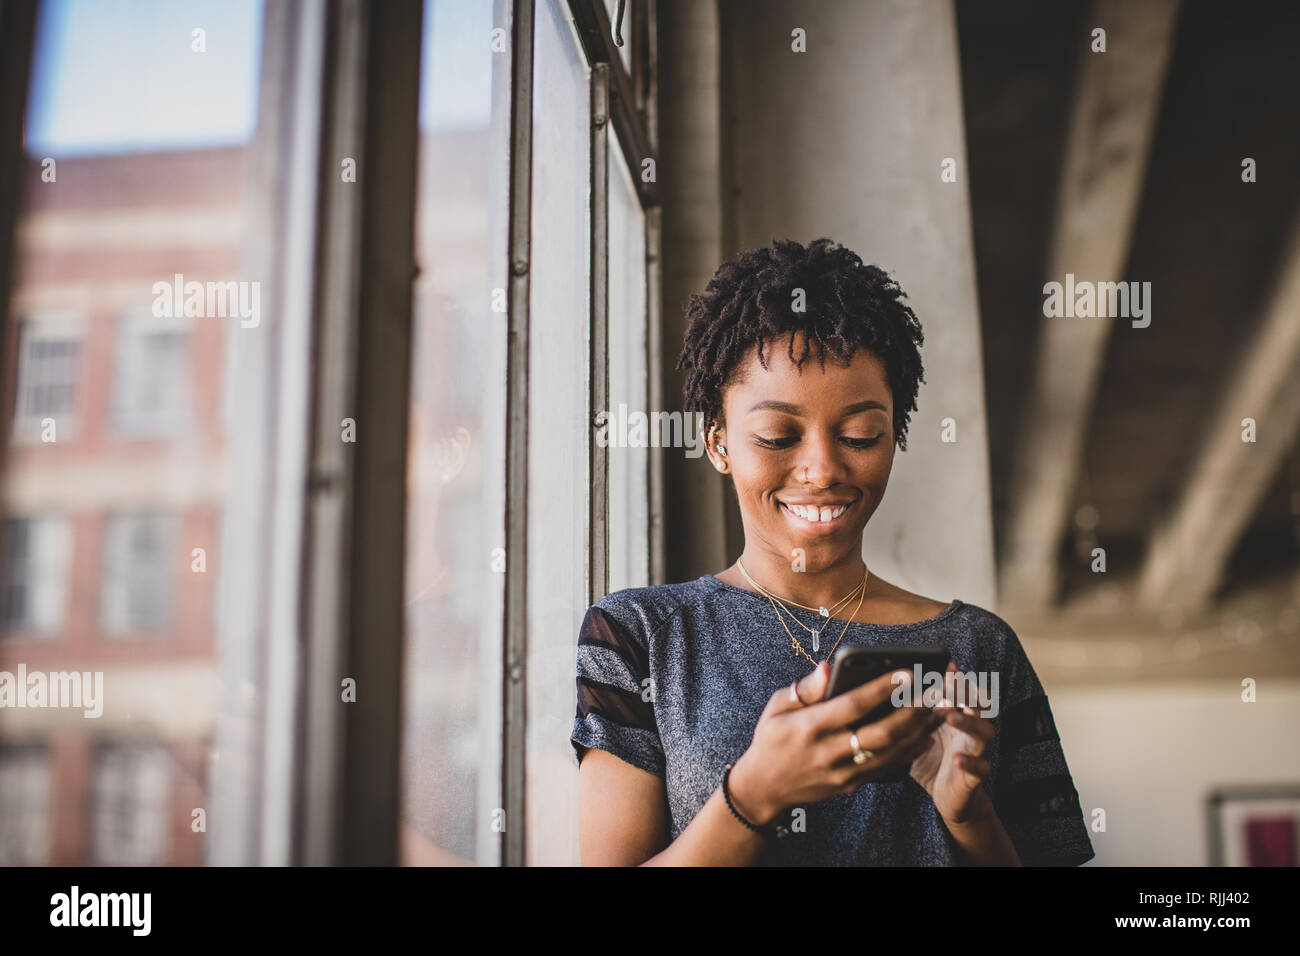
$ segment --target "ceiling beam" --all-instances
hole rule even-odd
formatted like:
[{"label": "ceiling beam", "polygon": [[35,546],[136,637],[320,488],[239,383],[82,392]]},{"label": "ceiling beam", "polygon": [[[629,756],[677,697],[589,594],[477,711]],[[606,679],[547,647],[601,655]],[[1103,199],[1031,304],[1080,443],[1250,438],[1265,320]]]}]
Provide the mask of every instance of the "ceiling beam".
[{"label": "ceiling beam", "polygon": [[[1153,535],[1139,581],[1138,599],[1144,608],[1177,615],[1198,611],[1208,604],[1234,550],[1278,470],[1300,436],[1300,221],[1298,217],[1276,273],[1275,282],[1264,317],[1223,388],[1214,417],[1175,506]],[[1254,421],[1254,436],[1249,435],[1243,421],[1248,418]]]},{"label": "ceiling beam", "polygon": [[[1179,0],[1135,4],[1124,0],[1097,0],[1077,42],[1089,45],[1082,55],[1059,190],[1046,280],[1065,284],[1067,272],[1078,281],[1120,281],[1128,256],[1179,10]],[[1045,607],[1055,599],[1060,572],[1056,564],[1083,453],[1084,440],[1107,341],[1117,318],[1045,317],[1039,338],[1032,389],[1028,395],[1012,466],[1005,544],[1000,554],[999,599],[1011,607]],[[1106,30],[1106,52],[1091,52],[1095,28]]]}]

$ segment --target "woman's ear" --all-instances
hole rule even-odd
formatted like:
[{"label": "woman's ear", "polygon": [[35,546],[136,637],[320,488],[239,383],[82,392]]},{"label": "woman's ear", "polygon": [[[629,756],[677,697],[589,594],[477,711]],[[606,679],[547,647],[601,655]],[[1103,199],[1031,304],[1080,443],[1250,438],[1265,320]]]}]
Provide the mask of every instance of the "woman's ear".
[{"label": "woman's ear", "polygon": [[706,437],[705,446],[710,459],[718,471],[725,474],[728,466],[727,451],[725,444],[725,430],[715,425]]}]

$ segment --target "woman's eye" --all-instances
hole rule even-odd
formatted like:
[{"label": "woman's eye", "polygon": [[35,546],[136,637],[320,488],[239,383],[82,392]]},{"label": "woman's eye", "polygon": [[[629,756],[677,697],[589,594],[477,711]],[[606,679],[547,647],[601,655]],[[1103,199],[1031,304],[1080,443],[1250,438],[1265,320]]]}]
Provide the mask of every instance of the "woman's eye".
[{"label": "woman's eye", "polygon": [[[768,438],[755,435],[754,440],[765,447],[776,448],[785,448],[791,446],[798,440],[797,436],[793,437],[782,437]],[[870,447],[878,443],[883,434],[868,439],[850,438],[846,437],[841,439],[845,444],[855,448],[865,448]]]}]

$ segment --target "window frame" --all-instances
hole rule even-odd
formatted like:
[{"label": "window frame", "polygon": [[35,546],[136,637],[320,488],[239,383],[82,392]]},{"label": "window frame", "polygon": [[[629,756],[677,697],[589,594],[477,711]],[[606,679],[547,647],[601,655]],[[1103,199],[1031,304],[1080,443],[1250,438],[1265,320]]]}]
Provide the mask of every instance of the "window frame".
[{"label": "window frame", "polygon": [[[625,157],[658,160],[653,146],[656,109],[655,0],[635,4],[632,30],[633,62],[640,98],[619,56],[603,0],[539,0],[566,7],[590,72],[591,298],[588,415],[588,486],[595,490],[589,502],[587,600],[593,603],[606,593],[608,578],[608,458],[596,440],[594,413],[608,404],[608,134],[612,125]],[[512,28],[512,75],[509,240],[510,275],[507,422],[507,501],[527,501],[529,305],[532,140],[534,15],[534,0],[515,0]],[[528,657],[527,526],[531,516],[518,507],[507,514],[505,631],[503,660],[502,785],[506,820],[518,822],[503,833],[502,864],[512,867],[526,865],[525,802],[527,767],[527,663]],[[657,185],[629,170],[646,217],[648,394],[652,402],[659,398],[660,354],[656,338],[658,295],[650,286],[659,274],[650,264],[659,260],[659,216],[649,214],[659,203]],[[661,487],[655,455],[649,457],[647,484],[651,500],[646,533],[650,540],[652,582],[662,581]]]}]

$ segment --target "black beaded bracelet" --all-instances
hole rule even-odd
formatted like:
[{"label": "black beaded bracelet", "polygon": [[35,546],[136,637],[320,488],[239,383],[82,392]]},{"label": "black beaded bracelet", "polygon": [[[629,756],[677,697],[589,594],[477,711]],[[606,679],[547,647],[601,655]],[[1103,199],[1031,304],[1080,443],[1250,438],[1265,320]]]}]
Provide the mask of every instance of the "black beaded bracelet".
[{"label": "black beaded bracelet", "polygon": [[747,828],[758,833],[768,835],[775,835],[778,839],[786,837],[790,832],[789,828],[782,824],[775,824],[770,827],[761,827],[747,820],[737,809],[732,801],[728,786],[729,776],[734,764],[729,763],[725,766],[722,778],[722,788],[726,805],[734,817]]}]

